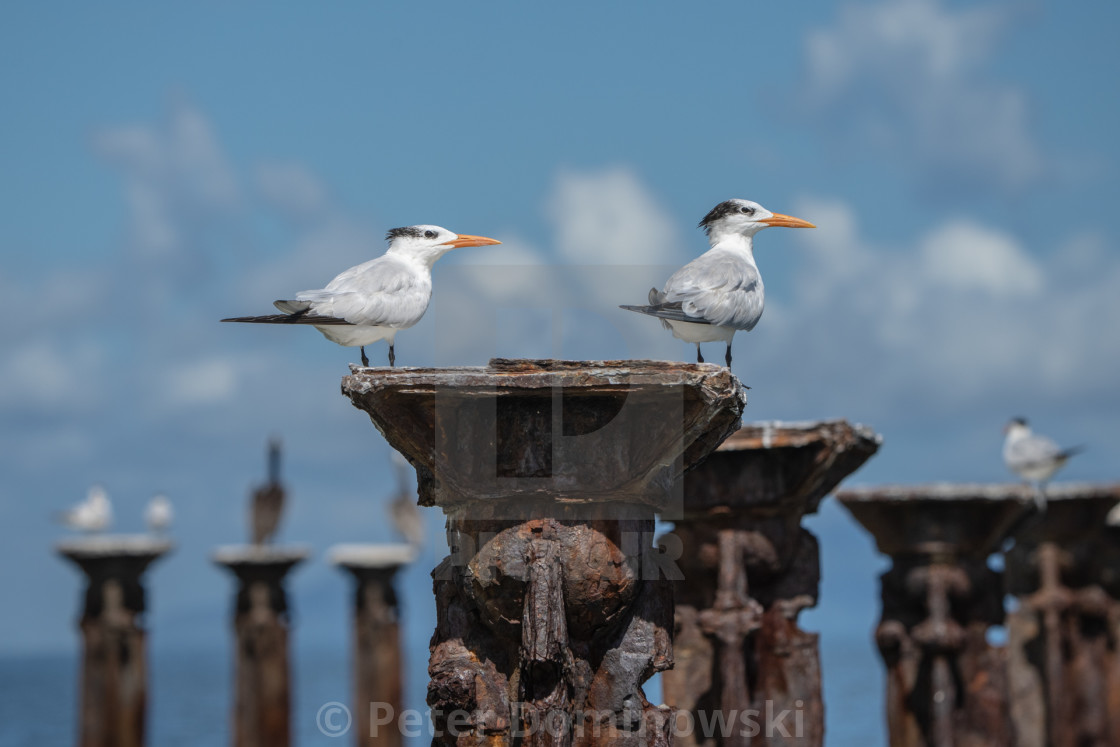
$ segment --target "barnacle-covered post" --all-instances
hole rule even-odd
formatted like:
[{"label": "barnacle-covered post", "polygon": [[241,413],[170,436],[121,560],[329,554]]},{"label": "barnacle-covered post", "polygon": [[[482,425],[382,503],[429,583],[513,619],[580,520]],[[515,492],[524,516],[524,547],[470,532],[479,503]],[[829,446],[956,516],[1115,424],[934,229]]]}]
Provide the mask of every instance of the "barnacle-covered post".
[{"label": "barnacle-covered post", "polygon": [[671,666],[672,586],[664,567],[674,565],[653,551],[654,513],[681,498],[680,476],[737,428],[746,397],[738,380],[721,366],[643,361],[573,362],[494,359],[486,368],[426,369],[357,369],[343,380],[343,391],[417,470],[420,504],[444,509],[451,555],[434,570],[438,620],[430,651],[428,699],[436,732],[434,745],[668,745],[672,710],[648,703],[640,686],[650,676]]},{"label": "barnacle-covered post", "polygon": [[310,555],[306,548],[255,544],[219,548],[212,556],[214,562],[230,571],[237,580],[233,620],[235,636],[235,696],[232,743],[235,747],[287,747],[291,742],[291,681],[289,657],[290,618],[284,580],[290,570]]},{"label": "barnacle-covered post", "polygon": [[142,747],[145,743],[147,692],[146,632],[141,624],[147,601],[142,577],[149,565],[173,549],[170,541],[144,536],[92,536],[62,541],[56,547],[56,551],[79,567],[87,579],[79,625],[83,644],[81,680],[81,697],[78,744],[84,747]]},{"label": "barnacle-covered post", "polygon": [[893,566],[881,576],[882,617],[874,635],[887,670],[887,717],[890,747],[944,747],[977,744],[1014,744],[1008,699],[1007,650],[987,642],[988,629],[1004,622],[1002,574],[986,562],[1031,503],[1030,493],[1020,485],[937,484],[885,487],[840,491],[836,497],[875,538],[879,551],[891,557]]},{"label": "barnacle-covered post", "polygon": [[403,733],[398,722],[402,712],[402,679],[403,669],[400,627],[400,611],[394,578],[400,569],[415,560],[416,548],[409,544],[370,544],[366,545],[338,545],[331,549],[330,561],[348,572],[355,579],[353,657],[355,743],[360,747],[397,747],[402,744]]},{"label": "barnacle-covered post", "polygon": [[[802,517],[816,511],[821,499],[876,452],[881,439],[869,429],[838,420],[810,423],[760,423],[744,425],[701,465],[685,475],[684,512],[672,533],[681,545],[681,565],[685,579],[676,583],[675,668],[661,675],[666,703],[680,709],[692,728],[678,729],[677,745],[822,744],[824,727],[818,636],[798,629],[798,611],[816,604],[820,575],[817,539],[800,524]],[[725,736],[703,733],[702,724],[711,724],[717,711],[734,724]]]},{"label": "barnacle-covered post", "polygon": [[1120,485],[1057,484],[1048,486],[1046,513],[1023,523],[1006,558],[1007,589],[1019,603],[1008,616],[1009,671],[1012,684],[1011,712],[1018,744],[1042,744],[1045,736],[1051,746],[1120,745],[1120,529],[1106,525],[1106,517],[1120,499]]}]

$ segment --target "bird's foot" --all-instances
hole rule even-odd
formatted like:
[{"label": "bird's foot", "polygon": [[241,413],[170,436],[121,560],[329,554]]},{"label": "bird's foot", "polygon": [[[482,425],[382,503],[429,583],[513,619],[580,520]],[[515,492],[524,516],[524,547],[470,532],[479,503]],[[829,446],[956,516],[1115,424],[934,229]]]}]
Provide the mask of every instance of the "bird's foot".
[{"label": "bird's foot", "polygon": [[697,344],[697,362],[700,363],[704,363],[705,361],[702,354],[699,344]]},{"label": "bird's foot", "polygon": [[389,351],[388,355],[390,367],[395,367],[395,354],[394,347],[391,343],[389,346]]}]

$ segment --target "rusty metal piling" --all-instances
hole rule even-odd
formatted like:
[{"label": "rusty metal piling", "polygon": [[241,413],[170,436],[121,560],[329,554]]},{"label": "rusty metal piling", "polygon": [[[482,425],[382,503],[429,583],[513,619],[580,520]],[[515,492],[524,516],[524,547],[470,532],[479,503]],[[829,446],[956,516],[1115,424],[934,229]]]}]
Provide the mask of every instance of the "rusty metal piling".
[{"label": "rusty metal piling", "polygon": [[571,745],[575,747],[669,745],[672,710],[647,702],[640,684],[671,665],[672,587],[652,547],[655,513],[680,496],[680,476],[737,428],[746,397],[738,381],[724,367],[644,361],[567,362],[495,360],[484,368],[432,369],[360,369],[343,380],[343,391],[417,470],[420,505],[439,505],[445,513],[451,554],[433,572],[438,619],[430,650],[428,695],[437,745]]},{"label": "rusty metal piling", "polygon": [[[824,728],[818,636],[801,630],[796,623],[799,611],[816,604],[820,574],[817,539],[800,525],[803,515],[815,512],[822,498],[877,451],[881,439],[871,431],[839,420],[811,423],[762,423],[746,425],[725,441],[705,462],[684,476],[684,512],[667,541],[679,541],[684,579],[676,583],[676,666],[661,676],[666,703],[681,710],[691,725],[710,724],[715,710],[736,723],[728,735],[704,734],[700,728],[680,730],[676,743],[682,747],[705,745],[822,745]],[[785,712],[797,714],[779,729],[743,723],[745,715]]]}]

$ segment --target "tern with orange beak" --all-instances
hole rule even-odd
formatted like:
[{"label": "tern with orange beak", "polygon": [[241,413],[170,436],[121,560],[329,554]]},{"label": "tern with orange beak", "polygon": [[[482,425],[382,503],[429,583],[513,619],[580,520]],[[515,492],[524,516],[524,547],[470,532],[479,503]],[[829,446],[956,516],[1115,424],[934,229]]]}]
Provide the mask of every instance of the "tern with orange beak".
[{"label": "tern with orange beak", "polygon": [[496,239],[456,233],[435,225],[417,225],[392,229],[385,236],[390,246],[384,255],[346,270],[333,279],[324,289],[298,292],[293,300],[278,300],[273,303],[283,313],[263,316],[228,318],[222,322],[312,325],[331,341],[344,346],[360,346],[362,366],[370,365],[363,347],[381,340],[387,340],[389,366],[395,366],[394,340],[397,332],[415,325],[426,312],[432,293],[431,268],[442,255],[455,248],[501,244]]},{"label": "tern with orange beak", "polygon": [[698,362],[704,362],[700,347],[700,343],[721,341],[726,343],[726,365],[730,368],[732,338],[737,330],[749,331],[755,327],[763,313],[764,295],[762,279],[753,255],[753,238],[756,233],[771,226],[814,228],[813,224],[798,218],[771,212],[757,203],[741,199],[731,199],[717,205],[698,224],[709,236],[710,250],[672,274],[662,290],[654,288],[649,291],[649,305],[620,307],[659,318],[677,339],[696,344]]}]

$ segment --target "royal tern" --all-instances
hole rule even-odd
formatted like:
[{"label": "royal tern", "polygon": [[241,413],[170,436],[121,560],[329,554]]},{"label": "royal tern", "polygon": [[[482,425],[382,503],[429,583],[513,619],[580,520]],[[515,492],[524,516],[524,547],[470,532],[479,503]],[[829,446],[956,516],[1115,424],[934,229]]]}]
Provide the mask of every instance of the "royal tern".
[{"label": "royal tern", "polygon": [[486,237],[455,233],[435,225],[417,225],[392,229],[385,235],[389,245],[385,254],[370,261],[348,269],[337,276],[323,289],[298,292],[293,300],[278,300],[273,303],[283,314],[222,319],[227,322],[312,325],[330,340],[344,346],[360,346],[362,365],[370,365],[363,347],[383,339],[389,343],[388,357],[390,366],[395,366],[394,340],[398,331],[411,327],[422,318],[430,301],[432,289],[431,270],[436,260],[454,248],[501,244],[497,240]]},{"label": "royal tern", "polygon": [[813,224],[798,218],[771,212],[755,202],[733,198],[717,205],[699,223],[709,238],[710,250],[672,274],[662,290],[652,288],[649,294],[649,306],[625,306],[621,308],[659,317],[676,338],[696,344],[698,362],[704,362],[700,347],[700,343],[721,341],[726,343],[725,363],[730,367],[732,338],[737,330],[751,331],[758,322],[764,309],[763,283],[753,255],[753,238],[756,233],[771,226],[814,228]]},{"label": "royal tern", "polygon": [[164,494],[156,494],[149,502],[145,510],[145,521],[151,533],[161,534],[169,529],[174,517],[174,514],[170,500]]},{"label": "royal tern", "polygon": [[94,485],[89,489],[86,499],[72,508],[59,514],[58,520],[70,529],[87,532],[101,532],[110,526],[113,516],[111,504],[105,489],[99,485]]},{"label": "royal tern", "polygon": [[1040,512],[1045,510],[1045,486],[1057,471],[1064,466],[1070,457],[1083,450],[1081,446],[1063,449],[1050,439],[1044,436],[1033,434],[1025,418],[1014,418],[1004,427],[1005,439],[1003,449],[1003,458],[1008,469],[1035,488],[1035,503]]},{"label": "royal tern", "polygon": [[285,500],[285,491],[280,479],[281,446],[279,440],[271,440],[268,449],[268,482],[255,490],[251,499],[250,520],[253,544],[260,545],[270,542],[278,529],[283,512]]}]

